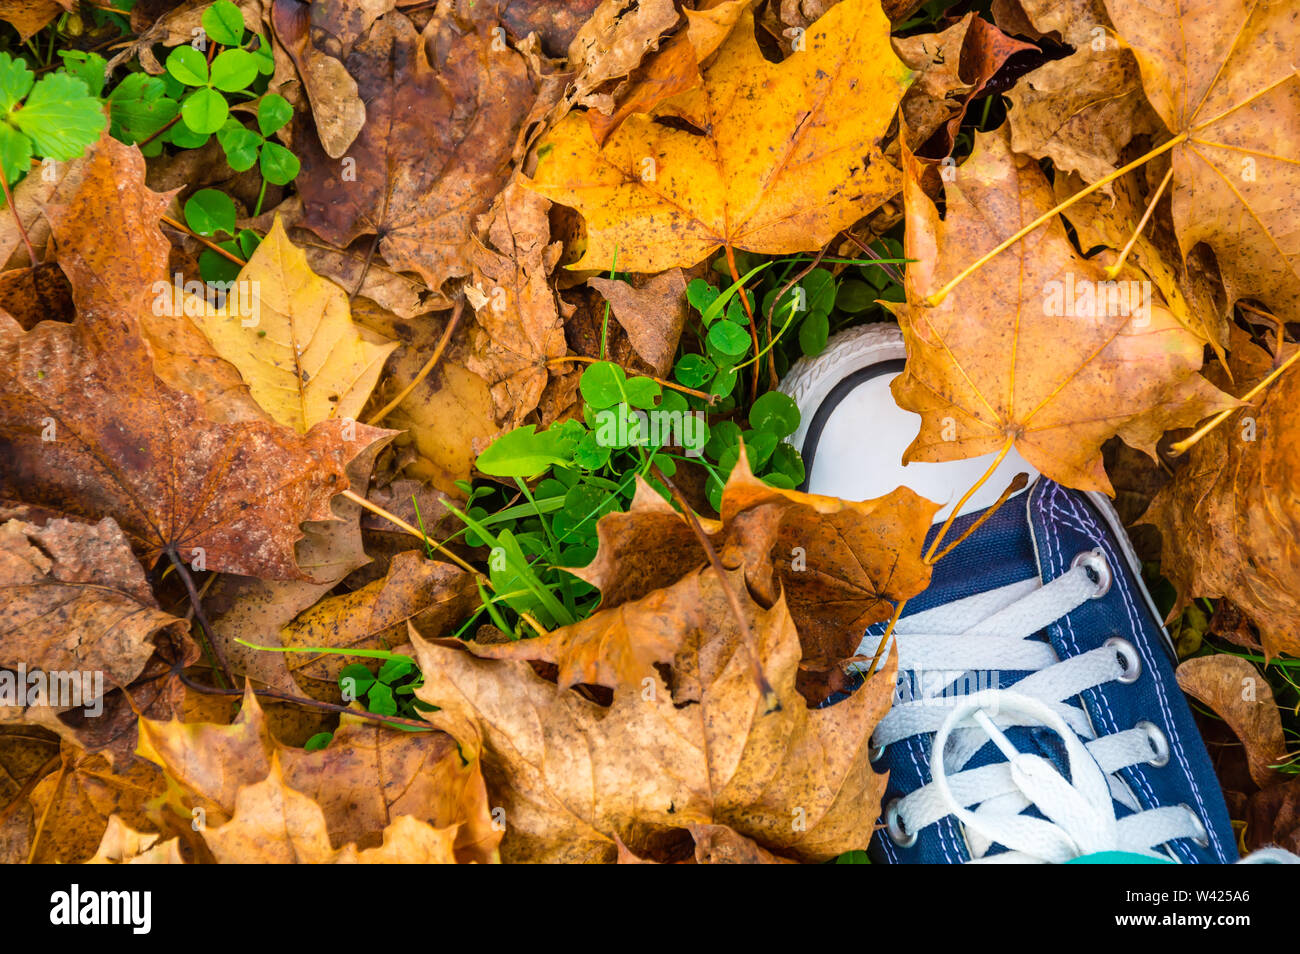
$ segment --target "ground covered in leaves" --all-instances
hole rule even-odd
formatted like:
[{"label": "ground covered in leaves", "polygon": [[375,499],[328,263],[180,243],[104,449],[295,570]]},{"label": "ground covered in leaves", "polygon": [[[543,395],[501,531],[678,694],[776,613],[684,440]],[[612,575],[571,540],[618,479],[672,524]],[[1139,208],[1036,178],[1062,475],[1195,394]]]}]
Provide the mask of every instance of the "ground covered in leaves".
[{"label": "ground covered in leaves", "polygon": [[1178,681],[1195,703],[1244,848],[1274,842],[1300,851],[1300,684],[1300,384],[1291,366],[1300,294],[1300,8],[1283,3],[1092,0],[437,0],[110,0],[0,0],[0,788],[0,859],[9,862],[758,862],[860,860],[875,827],[884,780],[871,766],[869,737],[894,695],[888,667],[839,704],[820,706],[849,680],[861,634],[925,588],[942,548],[923,546],[937,506],[905,488],[861,503],[803,494],[797,407],[777,386],[794,361],[815,359],[838,330],[896,321],[908,348],[893,397],[921,417],[907,460],[944,461],[1015,449],[1050,479],[1116,496],[1183,657]]}]

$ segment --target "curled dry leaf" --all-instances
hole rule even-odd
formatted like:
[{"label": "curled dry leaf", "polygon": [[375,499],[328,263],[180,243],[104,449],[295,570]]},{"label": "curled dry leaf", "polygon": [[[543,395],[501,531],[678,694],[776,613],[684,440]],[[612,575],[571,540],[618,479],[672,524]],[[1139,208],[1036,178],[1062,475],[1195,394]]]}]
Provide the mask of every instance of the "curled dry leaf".
[{"label": "curled dry leaf", "polygon": [[490,384],[497,419],[506,427],[517,427],[537,406],[549,378],[548,361],[563,356],[567,350],[558,295],[548,280],[561,254],[560,243],[550,243],[549,202],[513,181],[498,197],[483,222],[484,242],[474,242],[472,283],[465,288],[466,299],[474,309],[476,326],[466,367]]},{"label": "curled dry leaf", "polygon": [[[58,519],[40,527],[13,519],[0,525],[0,666],[55,673],[101,673],[103,686],[81,685],[79,706],[91,706],[102,693],[134,682],[155,650],[153,639],[163,629],[184,633],[185,623],[159,609],[143,573],[119,527],[108,517],[93,525]],[[0,692],[0,705],[15,705],[11,678],[8,693]],[[7,681],[0,675],[0,688]]]},{"label": "curled dry leaf", "polygon": [[587,221],[587,249],[574,268],[609,269],[615,260],[627,271],[650,272],[694,264],[722,246],[766,253],[785,253],[816,249],[898,190],[898,172],[882,156],[885,135],[911,75],[889,46],[889,25],[875,0],[845,0],[830,10],[808,34],[805,49],[776,65],[765,59],[753,34],[752,14],[746,12],[705,69],[703,86],[661,103],[651,114],[630,116],[601,149],[584,117],[568,113],[539,147],[540,158],[531,186],[552,200],[578,209]]},{"label": "curled dry leaf", "polygon": [[1157,133],[1161,124],[1143,94],[1137,63],[1131,52],[1112,35],[1102,0],[1026,0],[1018,11],[1015,31],[1039,37],[1052,32],[1074,48],[1072,55],[1044,63],[1020,79],[1007,94],[1010,104],[1008,115],[1013,150],[1040,158],[1050,158],[1058,170],[1077,173],[1091,184],[1119,167],[1122,148],[1137,136]]},{"label": "curled dry leaf", "polygon": [[1119,301],[1115,293],[1132,287],[1109,282],[1102,264],[1083,258],[1072,245],[1060,220],[1055,218],[984,265],[933,308],[924,301],[964,267],[1054,206],[1052,190],[1034,160],[1011,152],[1005,131],[976,135],[975,151],[945,186],[947,202],[944,219],[920,186],[920,162],[905,156],[905,191],[908,225],[905,253],[915,261],[904,276],[907,304],[895,306],[908,350],[907,367],[890,386],[899,405],[922,416],[921,431],[905,453],[904,461],[941,461],[967,458],[1001,450],[1009,442],[1044,475],[1076,489],[1112,491],[1102,463],[1101,445],[1132,420],[1148,413],[1146,431],[1194,424],[1204,414],[1236,403],[1199,376],[1203,346],[1160,302]]},{"label": "curled dry leaf", "polygon": [[198,316],[199,324],[219,355],[238,368],[254,399],[273,420],[304,434],[319,422],[331,419],[356,420],[374,387],[387,357],[398,345],[354,324],[346,292],[312,271],[303,252],[290,242],[279,217],[240,273],[234,287],[219,309],[210,305]]},{"label": "curled dry leaf", "polygon": [[699,86],[704,81],[699,65],[713,54],[730,33],[743,13],[751,6],[753,0],[706,0],[698,10],[683,9],[687,26],[674,34],[644,60],[613,93],[595,98],[597,108],[588,109],[586,116],[597,143],[602,146],[627,117],[635,113],[648,113],[665,100]]},{"label": "curled dry leaf", "polygon": [[969,13],[956,23],[940,32],[893,39],[894,49],[907,66],[917,71],[917,78],[904,96],[901,106],[911,147],[918,148],[942,125],[947,127],[943,153],[951,151],[968,104],[981,93],[1010,57],[1017,53],[1037,49],[1034,45],[1015,39],[973,13]]},{"label": "curled dry leaf", "polygon": [[1203,241],[1214,251],[1230,300],[1245,296],[1259,299],[1283,315],[1300,314],[1300,232],[1295,226],[1300,206],[1300,76],[1293,61],[1300,42],[1300,8],[1290,3],[1253,3],[1246,0],[1190,5],[1178,0],[1156,0],[1138,5],[1120,0],[1104,0],[1119,35],[1137,57],[1147,98],[1168,129],[1183,140],[1173,147],[1172,209],[1175,227],[1184,255]]},{"label": "curled dry leaf", "polygon": [[[1162,537],[1162,570],[1176,585],[1179,596],[1175,614],[1194,597],[1226,597],[1257,624],[1266,653],[1300,655],[1300,481],[1300,432],[1295,413],[1300,400],[1300,377],[1291,368],[1251,403],[1192,447],[1173,481],[1159,492],[1142,521],[1159,527]],[[1252,386],[1273,368],[1273,360],[1233,325],[1228,365],[1240,387]]]},{"label": "curled dry leaf", "polygon": [[609,95],[591,95],[607,82],[627,76],[649,52],[657,49],[663,36],[678,22],[679,14],[672,0],[645,0],[632,5],[618,0],[603,0],[579,30],[568,47],[568,65],[576,74],[569,98],[576,106],[609,107]]},{"label": "curled dry leaf", "polygon": [[[136,150],[116,145],[95,151],[85,182],[72,203],[47,209],[79,312],[75,324],[44,322],[25,334],[12,320],[0,315],[0,430],[6,449],[0,457],[0,494],[90,520],[111,514],[150,566],[168,550],[203,563],[209,569],[279,578],[303,578],[292,553],[301,521],[330,519],[329,498],[347,488],[346,463],[386,433],[363,425],[327,420],[303,435],[259,419],[217,424],[206,412],[215,399],[202,402],[169,384],[156,368],[168,366],[167,343],[180,339],[165,331],[146,340],[143,317],[155,299],[154,277],[138,266],[121,270],[120,252],[106,251],[100,222],[138,222],[147,247],[166,246],[153,221],[166,201],[134,181],[120,182],[114,174],[114,155],[124,150],[139,157]],[[173,380],[196,372],[202,365],[184,353],[171,355]],[[226,364],[212,354],[198,330],[190,326],[215,363]],[[222,401],[238,402],[223,392]]]},{"label": "curled dry leaf", "polygon": [[396,270],[417,272],[435,291],[449,278],[467,274],[473,223],[507,181],[515,139],[536,93],[522,56],[507,47],[498,48],[488,30],[461,36],[449,23],[434,19],[421,36],[401,13],[384,15],[354,47],[345,64],[367,106],[367,122],[344,158],[333,159],[309,130],[295,136],[303,163],[297,186],[305,207],[302,225],[342,250],[360,236],[373,236],[378,253]]},{"label": "curled dry leaf", "polygon": [[1252,779],[1261,789],[1282,779],[1274,766],[1286,760],[1286,745],[1280,717],[1271,687],[1254,665],[1236,656],[1223,653],[1189,659],[1177,667],[1176,676],[1180,688],[1204,704],[1227,722],[1244,747]]},{"label": "curled dry leaf", "polygon": [[[680,707],[658,677],[647,685],[618,684],[606,708],[539,678],[527,662],[480,659],[465,651],[425,642],[412,629],[412,640],[426,681],[416,695],[441,709],[427,718],[457,737],[468,757],[481,756],[492,797],[510,819],[501,853],[506,861],[615,861],[618,838],[637,855],[654,857],[654,848],[690,824],[725,824],[769,850],[806,861],[820,861],[860,845],[876,816],[885,777],[874,773],[868,758],[870,731],[888,707],[893,685],[892,669],[882,672],[842,703],[824,709],[810,710],[795,689],[800,642],[783,599],[767,610],[746,596],[742,574],[732,572],[727,583],[737,593],[763,669],[779,699],[780,708],[771,711],[755,681],[744,634],[732,613],[721,610],[690,655],[690,670],[700,689],[698,699]],[[719,578],[710,570],[700,573],[700,589],[721,588]],[[806,824],[791,825],[797,814]],[[670,615],[684,616],[684,605]]]}]

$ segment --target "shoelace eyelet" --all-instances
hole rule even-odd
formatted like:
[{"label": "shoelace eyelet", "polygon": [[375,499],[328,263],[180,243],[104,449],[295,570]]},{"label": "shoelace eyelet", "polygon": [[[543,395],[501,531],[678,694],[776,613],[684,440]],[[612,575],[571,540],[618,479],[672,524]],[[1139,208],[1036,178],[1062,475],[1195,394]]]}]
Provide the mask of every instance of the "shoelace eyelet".
[{"label": "shoelace eyelet", "polygon": [[1112,637],[1104,643],[1104,647],[1113,649],[1124,668],[1122,673],[1117,677],[1117,681],[1123,684],[1131,684],[1137,682],[1141,675],[1141,660],[1136,648],[1130,641],[1117,637]]},{"label": "shoelace eyelet", "polygon": [[871,746],[868,753],[869,761],[874,762],[878,761],[884,754],[887,746]]},{"label": "shoelace eyelet", "polygon": [[915,844],[918,838],[918,833],[908,833],[904,827],[899,816],[899,807],[901,800],[896,798],[889,803],[885,810],[885,820],[887,832],[892,841],[900,848],[910,848]]},{"label": "shoelace eyelet", "polygon": [[1210,844],[1209,834],[1206,827],[1195,810],[1185,803],[1180,803],[1179,807],[1183,808],[1192,817],[1201,833],[1200,836],[1192,837],[1192,841],[1202,848],[1208,848]]},{"label": "shoelace eyelet", "polygon": [[1135,727],[1142,730],[1146,733],[1154,755],[1147,764],[1153,767],[1162,767],[1168,764],[1170,757],[1170,747],[1167,737],[1160,727],[1149,721],[1144,720],[1138,722]]},{"label": "shoelace eyelet", "polygon": [[1109,591],[1112,583],[1112,574],[1102,550],[1098,548],[1091,551],[1081,552],[1074,557],[1071,564],[1071,569],[1081,566],[1085,567],[1089,577],[1096,584],[1097,588],[1090,598],[1095,599],[1102,597]]}]

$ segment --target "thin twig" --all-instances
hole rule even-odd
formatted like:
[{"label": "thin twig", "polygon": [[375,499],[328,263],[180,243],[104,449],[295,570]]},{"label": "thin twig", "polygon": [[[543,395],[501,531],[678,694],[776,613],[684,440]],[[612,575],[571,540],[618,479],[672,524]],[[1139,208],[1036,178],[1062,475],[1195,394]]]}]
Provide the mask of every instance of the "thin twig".
[{"label": "thin twig", "polygon": [[236,685],[233,675],[224,654],[213,637],[213,629],[202,608],[201,599],[188,569],[180,558],[174,546],[168,546],[166,552],[183,583],[189,596],[195,619],[202,631],[204,640],[218,666],[220,673],[231,687]]},{"label": "thin twig", "polygon": [[[746,290],[741,284],[738,289],[744,310],[749,322],[752,342],[756,355],[761,349],[758,339],[756,322],[749,301]],[[729,243],[724,246],[726,259],[733,281],[739,285],[741,279],[735,259],[734,251]],[[753,374],[753,393],[757,395],[759,384],[759,369],[756,362]],[[776,382],[773,382],[772,387],[776,388]]]},{"label": "thin twig", "polygon": [[[267,689],[252,689],[255,696],[273,699],[304,707],[350,715],[384,724],[414,727],[428,730],[434,728],[430,723],[396,716],[386,716],[346,706],[298,696]],[[191,680],[180,668],[173,669],[173,674],[187,687],[202,694],[229,696],[244,696],[244,689],[226,689],[205,685]]]},{"label": "thin twig", "polygon": [[[349,490],[342,491],[343,496],[419,539],[427,545],[442,554],[464,570],[474,576],[477,581],[489,588],[495,589],[489,578],[459,556],[394,514]],[[519,612],[519,616],[541,636],[548,636],[551,632],[536,620],[532,615],[526,612]]]},{"label": "thin twig", "polygon": [[[711,405],[717,402],[718,396],[687,387],[652,375],[644,375],[664,387],[704,399]],[[592,364],[609,360],[577,355],[568,355],[547,360],[548,367],[565,363],[581,363]],[[639,373],[623,367],[624,372],[635,375]]]},{"label": "thin twig", "polygon": [[0,184],[3,188],[4,196],[12,212],[16,226],[29,255],[31,266],[34,267],[40,264],[25,228],[21,220],[6,176],[4,172],[2,164],[0,164]]},{"label": "thin twig", "polygon": [[236,264],[242,266],[248,265],[246,261],[223,248],[219,245],[198,234],[187,226],[165,215],[159,215],[160,220],[171,227],[190,235],[202,244]]},{"label": "thin twig", "polygon": [[785,296],[787,292],[819,265],[829,249],[828,245],[822,248],[811,262],[784,285],[773,299],[766,316],[766,328],[769,344],[768,355],[769,377],[773,390],[779,383],[776,373],[774,357],[775,351],[771,344],[773,340],[773,316],[778,303]]},{"label": "thin twig", "polygon": [[903,275],[894,267],[893,263],[886,262],[866,243],[846,229],[842,234],[859,248],[863,252],[873,259],[879,267],[881,267],[892,280],[899,285],[903,284]]},{"label": "thin twig", "polygon": [[365,423],[374,426],[378,424],[407,397],[411,394],[414,390],[434,368],[442,356],[458,324],[466,301],[462,296],[456,303],[446,327],[431,356],[410,383],[382,408],[368,419]]},{"label": "thin twig", "polygon": [[740,627],[751,662],[751,666],[755,681],[763,697],[765,704],[764,715],[781,710],[781,704],[779,698],[769,682],[762,668],[753,634],[745,615],[718,556],[689,504],[676,486],[662,471],[657,464],[651,464],[651,470],[668,489],[681,508],[685,517],[702,546],[714,571],[718,577],[732,612]]}]

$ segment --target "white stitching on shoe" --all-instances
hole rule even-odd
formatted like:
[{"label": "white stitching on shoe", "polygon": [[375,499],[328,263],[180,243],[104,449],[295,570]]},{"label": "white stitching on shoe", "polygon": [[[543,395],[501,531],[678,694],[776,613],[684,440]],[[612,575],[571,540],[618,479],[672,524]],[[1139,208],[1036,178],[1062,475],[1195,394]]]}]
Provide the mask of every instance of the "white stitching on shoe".
[{"label": "white stitching on shoe", "polygon": [[[1161,679],[1154,679],[1154,683],[1159,703],[1172,737],[1172,748],[1177,755],[1181,767],[1196,800],[1202,822],[1206,829],[1219,857],[1228,857],[1229,853],[1223,849],[1215,831],[1208,823],[1209,813],[1195,777],[1190,768]],[[1082,531],[1098,538],[1107,551],[1109,557],[1114,558],[1113,547],[1108,546],[1106,536],[1087,512],[1079,513],[1073,501],[1066,496],[1071,509],[1079,520],[1086,524],[1088,528]],[[1137,608],[1125,576],[1121,573],[1121,593],[1131,624],[1136,632],[1139,624]],[[1148,657],[1147,664],[1153,667],[1154,661]]]}]

